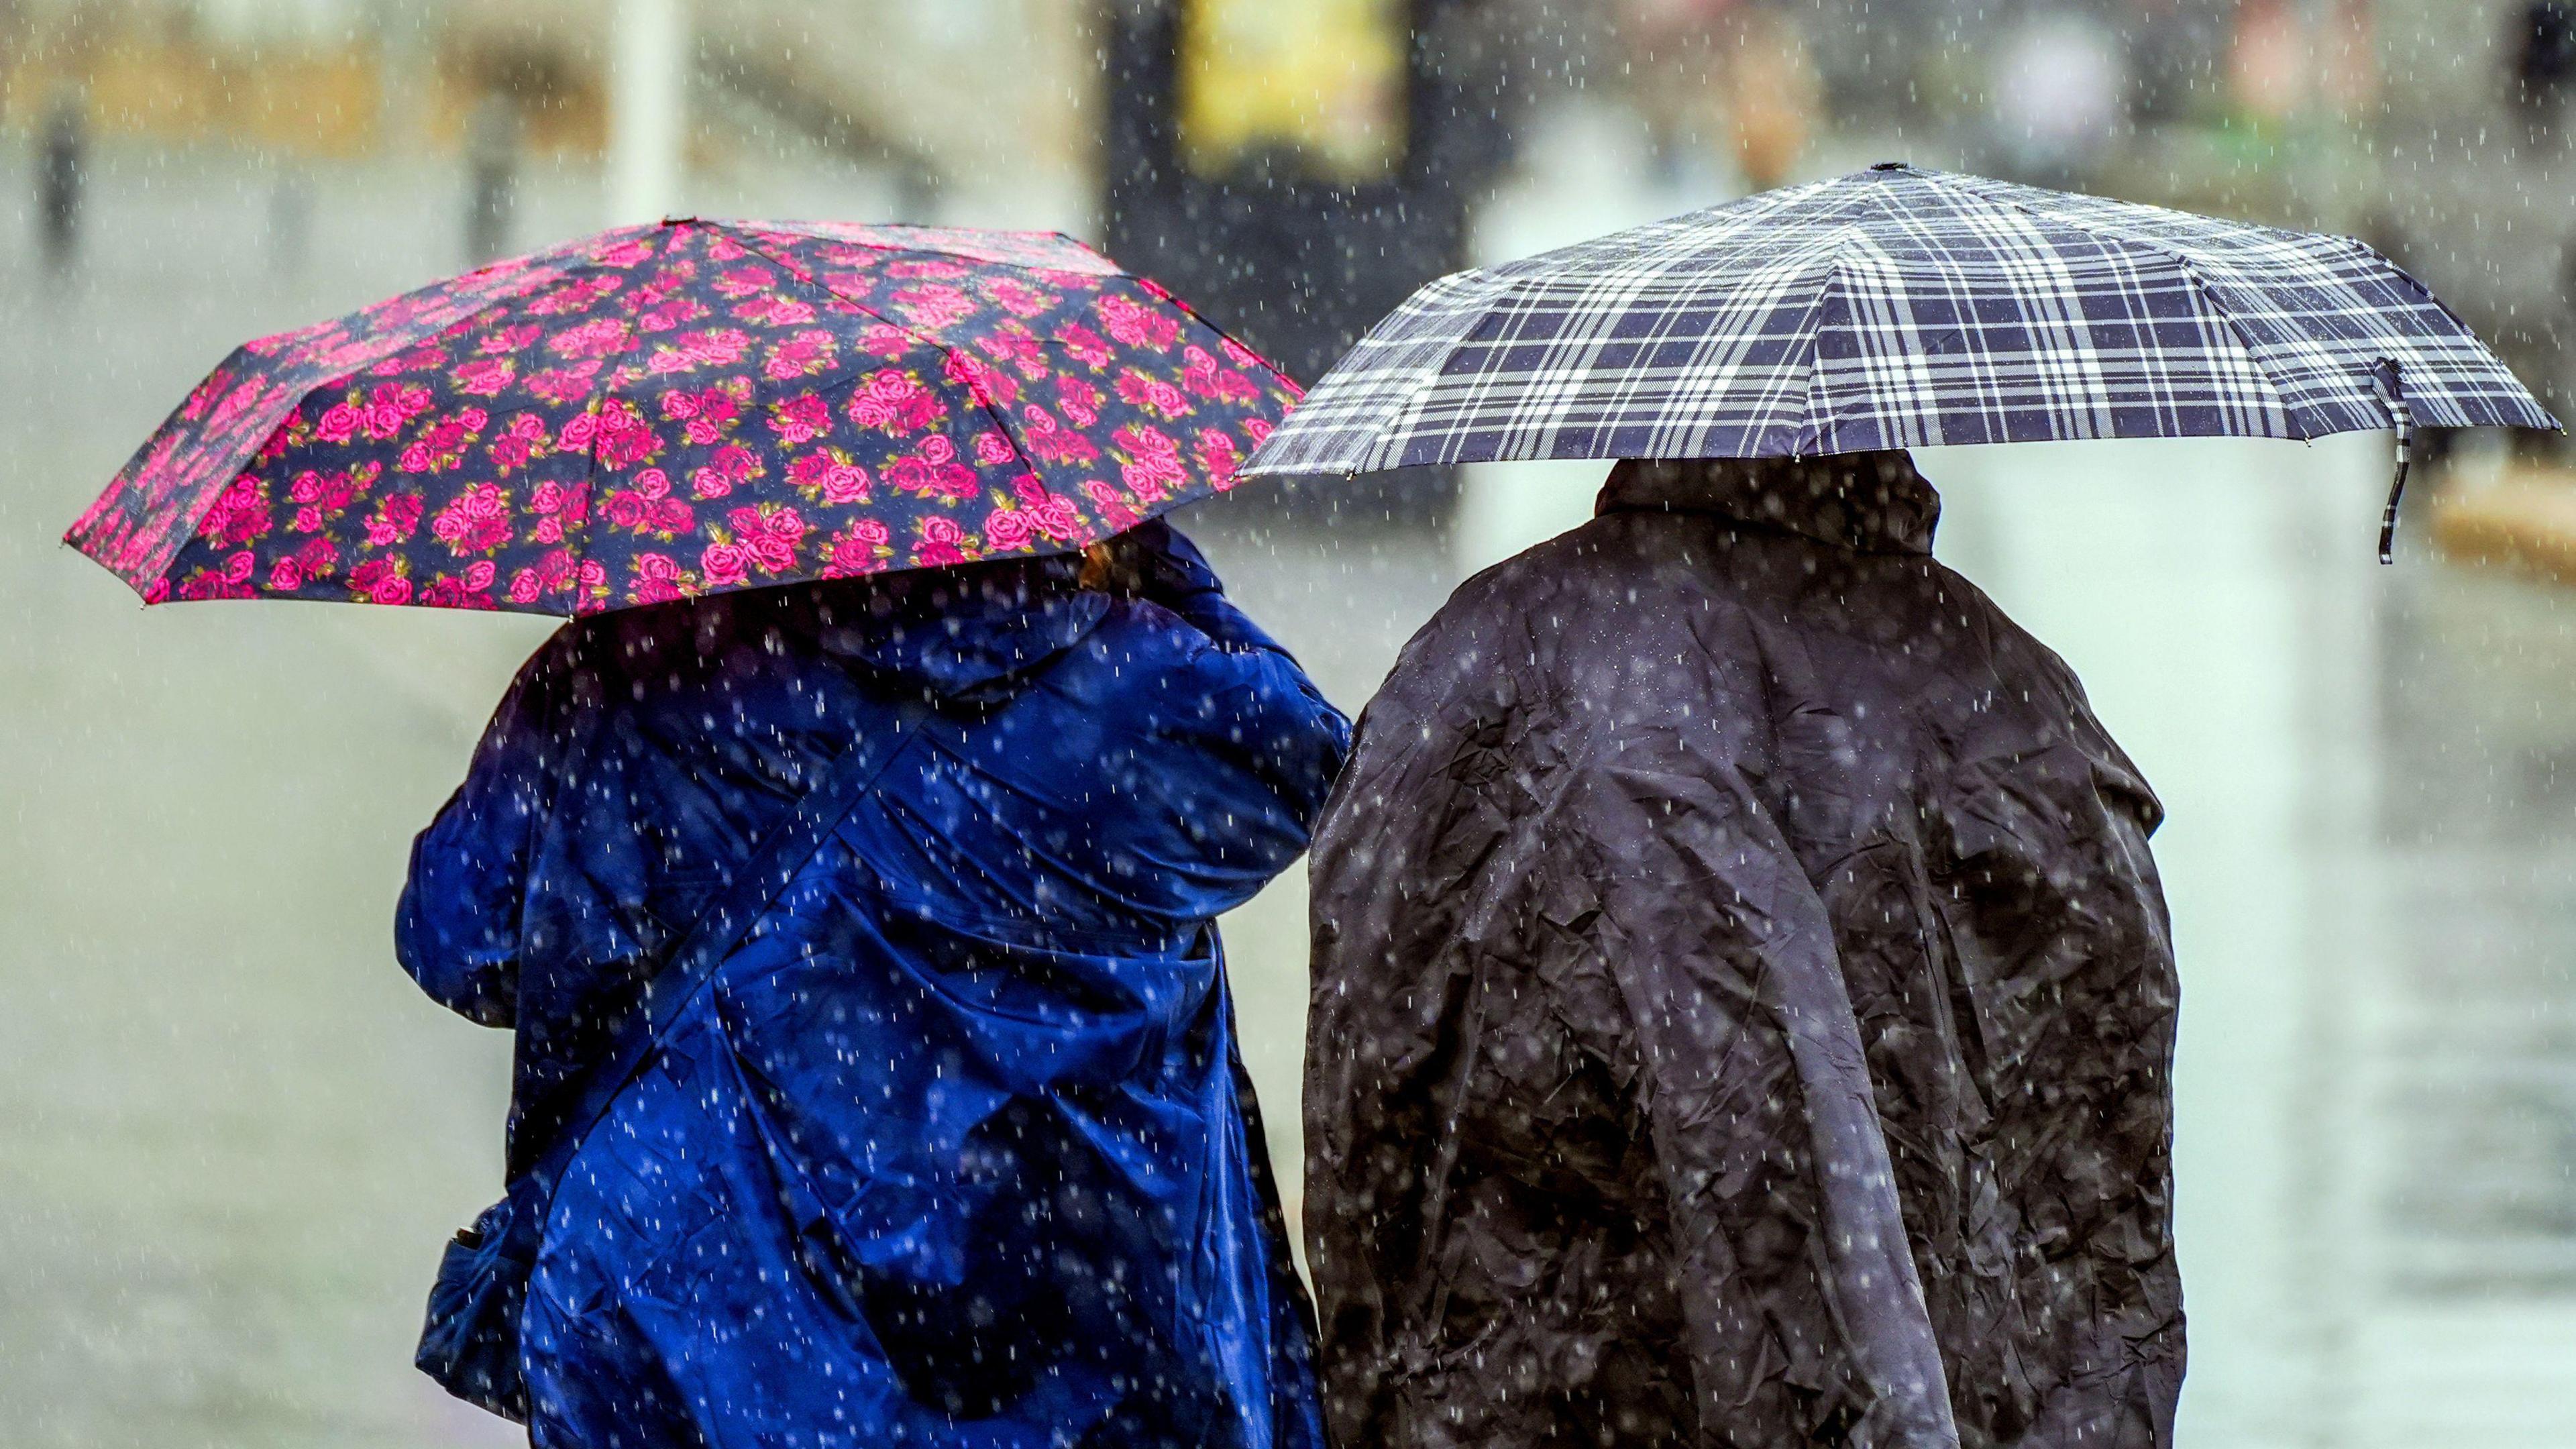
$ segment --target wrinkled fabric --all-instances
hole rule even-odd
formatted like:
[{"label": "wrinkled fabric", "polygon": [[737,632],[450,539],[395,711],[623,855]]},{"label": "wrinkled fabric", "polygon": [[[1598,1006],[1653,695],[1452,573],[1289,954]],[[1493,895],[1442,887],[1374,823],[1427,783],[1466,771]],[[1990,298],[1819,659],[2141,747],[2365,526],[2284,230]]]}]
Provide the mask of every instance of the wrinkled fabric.
[{"label": "wrinkled fabric", "polygon": [[1901,452],[1806,462],[1621,465],[1590,523],[1471,580],[1415,639],[1366,715],[1315,841],[1305,1223],[1322,1325],[1328,1423],[1338,1443],[1398,1449],[1536,1446],[2166,1446],[2184,1339],[2170,1228],[2170,1064],[2178,988],[2149,840],[2161,809],[2061,661],[1928,553],[1939,500]]},{"label": "wrinkled fabric", "polygon": [[[436,1000],[517,1035],[510,1155],[515,1176],[561,1133],[588,1129],[553,1201],[521,1326],[534,1446],[1225,1446],[1319,1447],[1309,1313],[1290,1266],[1254,1105],[1241,1070],[1213,920],[1294,859],[1347,743],[1347,725],[1284,652],[1227,603],[1198,556],[1174,535],[1137,597],[1083,589],[1064,559],[808,586],[617,614],[567,626],[524,667],[456,796],[419,840],[397,930],[403,963]],[[563,1120],[650,976],[715,890],[841,752],[922,696],[939,707],[676,1020],[650,1062],[595,1125]]]}]

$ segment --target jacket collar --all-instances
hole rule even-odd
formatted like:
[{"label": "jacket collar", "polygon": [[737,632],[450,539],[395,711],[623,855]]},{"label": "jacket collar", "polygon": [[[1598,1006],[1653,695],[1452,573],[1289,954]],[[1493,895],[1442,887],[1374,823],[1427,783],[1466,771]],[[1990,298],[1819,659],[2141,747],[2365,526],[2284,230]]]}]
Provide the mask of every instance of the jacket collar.
[{"label": "jacket collar", "polygon": [[911,682],[936,697],[969,698],[1051,661],[1090,634],[1111,607],[1107,595],[1078,587],[1079,555],[1065,555],[978,565],[903,571],[817,590],[823,648]]},{"label": "jacket collar", "polygon": [[1785,531],[1856,552],[1929,554],[1939,514],[1940,497],[1903,450],[1891,450],[1807,458],[1623,460],[1615,467],[1597,499],[1596,514],[1657,511],[1714,514],[1758,527]]}]

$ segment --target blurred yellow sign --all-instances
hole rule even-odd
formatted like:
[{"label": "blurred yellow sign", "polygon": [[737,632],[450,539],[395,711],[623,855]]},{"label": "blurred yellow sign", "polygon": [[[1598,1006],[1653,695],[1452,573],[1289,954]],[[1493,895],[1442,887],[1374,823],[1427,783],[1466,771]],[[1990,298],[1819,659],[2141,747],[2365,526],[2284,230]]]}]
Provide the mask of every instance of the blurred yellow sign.
[{"label": "blurred yellow sign", "polygon": [[1185,0],[1179,38],[1179,133],[1184,162],[1200,174],[1221,177],[1237,170],[1247,155],[1287,153],[1313,179],[1350,182],[1384,178],[1403,150],[1408,5],[1405,0]]}]

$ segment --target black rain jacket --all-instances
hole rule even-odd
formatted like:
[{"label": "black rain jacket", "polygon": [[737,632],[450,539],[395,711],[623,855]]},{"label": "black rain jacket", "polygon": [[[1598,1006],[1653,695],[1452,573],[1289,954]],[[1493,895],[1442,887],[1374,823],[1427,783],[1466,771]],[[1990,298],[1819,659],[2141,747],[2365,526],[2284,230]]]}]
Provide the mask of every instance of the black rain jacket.
[{"label": "black rain jacket", "polygon": [[2092,714],[2070,669],[1928,552],[1939,499],[1902,452],[1816,460],[1620,465],[1589,524],[1472,579],[1412,642],[1364,721],[1315,843],[1306,1227],[1323,1325],[1328,1420],[1339,1444],[1377,1449],[1810,1445],[2126,1449],[2168,1445],[2185,1353],[2170,1225],[2170,1084],[2177,979],[2149,839],[2161,807]]}]

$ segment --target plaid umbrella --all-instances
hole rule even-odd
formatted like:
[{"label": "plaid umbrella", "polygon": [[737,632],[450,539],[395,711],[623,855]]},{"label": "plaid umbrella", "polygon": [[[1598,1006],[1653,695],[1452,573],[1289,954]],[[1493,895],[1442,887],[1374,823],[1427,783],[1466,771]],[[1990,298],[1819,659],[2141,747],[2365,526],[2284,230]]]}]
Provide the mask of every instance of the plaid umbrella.
[{"label": "plaid umbrella", "polygon": [[1184,503],[1233,487],[1237,464],[1296,395],[1292,382],[1157,287],[1065,236],[942,228],[683,219],[602,234],[487,268],[239,349],[195,389],[66,536],[151,601],[266,596],[578,615],[785,582],[1075,550]]},{"label": "plaid umbrella", "polygon": [[2301,439],[2395,426],[2402,460],[2412,424],[2559,426],[2504,365],[2417,281],[2363,244],[1889,163],[1839,179],[1772,192],[1430,284],[1372,329],[1247,463],[1246,474],[1343,471],[1516,458],[1798,456],[1932,445],[2121,437],[2239,435]]}]

